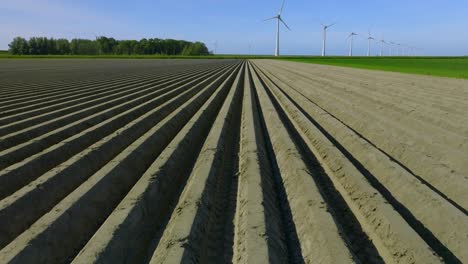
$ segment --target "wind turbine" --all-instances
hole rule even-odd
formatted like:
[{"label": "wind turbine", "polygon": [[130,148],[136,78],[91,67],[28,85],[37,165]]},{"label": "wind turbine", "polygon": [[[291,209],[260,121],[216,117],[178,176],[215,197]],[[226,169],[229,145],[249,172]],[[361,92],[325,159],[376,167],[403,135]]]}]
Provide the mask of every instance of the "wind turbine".
[{"label": "wind turbine", "polygon": [[397,56],[400,56],[400,52],[401,44],[397,43],[397,47],[398,45],[397,50]]},{"label": "wind turbine", "polygon": [[337,23],[333,23],[328,25],[322,24],[323,28],[323,41],[322,52],[322,56],[326,56],[326,35],[327,29],[336,24]]},{"label": "wind turbine", "polygon": [[376,39],[372,37],[370,31],[368,33],[368,49],[367,56],[370,56],[371,52],[371,41]]},{"label": "wind turbine", "polygon": [[348,37],[349,40],[350,38],[349,54],[349,56],[353,56],[353,42],[354,36],[359,35],[355,33],[353,31]]},{"label": "wind turbine", "polygon": [[382,34],[382,39],[380,40],[381,44],[380,55],[382,58],[383,54],[384,44],[386,43],[384,39],[384,37]]},{"label": "wind turbine", "polygon": [[277,16],[272,17],[265,20],[263,21],[266,21],[276,19],[277,21],[277,26],[276,39],[276,43],[275,56],[279,56],[280,54],[279,50],[280,38],[280,22],[284,24],[285,27],[289,30],[290,30],[289,26],[285,23],[281,16],[284,8],[285,2],[285,0],[283,0],[283,2],[280,10]]},{"label": "wind turbine", "polygon": [[401,47],[402,51],[401,52],[401,56],[406,56],[406,44],[401,44]]},{"label": "wind turbine", "polygon": [[217,40],[213,43],[214,51],[213,49],[213,54],[216,54],[217,53],[218,45],[218,41]]},{"label": "wind turbine", "polygon": [[389,42],[390,46],[390,56],[394,56],[395,52],[394,54],[393,49],[392,45],[396,45],[396,43],[394,42]]}]

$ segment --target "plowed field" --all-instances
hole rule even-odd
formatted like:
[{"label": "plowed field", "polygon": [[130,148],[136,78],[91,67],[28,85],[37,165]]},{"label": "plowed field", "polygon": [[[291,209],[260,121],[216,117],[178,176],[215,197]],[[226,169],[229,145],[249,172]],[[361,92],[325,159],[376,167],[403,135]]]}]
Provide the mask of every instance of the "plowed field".
[{"label": "plowed field", "polygon": [[0,263],[352,263],[468,263],[468,81],[267,60],[14,60],[0,64]]}]

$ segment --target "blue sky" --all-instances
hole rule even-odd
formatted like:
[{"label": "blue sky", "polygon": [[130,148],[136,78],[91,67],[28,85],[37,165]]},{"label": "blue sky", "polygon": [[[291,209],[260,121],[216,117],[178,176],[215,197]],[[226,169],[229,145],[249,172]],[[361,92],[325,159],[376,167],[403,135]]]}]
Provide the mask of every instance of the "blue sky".
[{"label": "blue sky", "polygon": [[[113,36],[118,39],[135,39],[155,37],[204,41],[211,50],[217,40],[219,53],[228,54],[246,54],[250,52],[256,54],[272,54],[274,50],[275,21],[261,21],[276,14],[281,4],[281,0],[135,0],[131,1],[107,0],[82,0],[78,1],[66,0],[0,0],[0,49],[7,49],[9,43],[14,36],[40,36],[74,38],[93,38],[97,35]],[[367,48],[367,33],[369,29],[378,38],[384,34],[385,39],[423,48],[422,55],[468,55],[468,0],[395,0],[391,1],[377,0],[357,0],[353,1],[333,0],[324,1],[302,0],[287,0],[283,17],[293,31],[281,30],[281,53],[295,55],[318,55],[321,49],[321,23],[337,22],[336,26],[330,29],[328,36],[328,54],[333,55],[344,55],[347,51],[346,37],[352,30],[360,35],[355,40],[355,55],[364,55]],[[373,54],[378,52],[375,44]]]}]

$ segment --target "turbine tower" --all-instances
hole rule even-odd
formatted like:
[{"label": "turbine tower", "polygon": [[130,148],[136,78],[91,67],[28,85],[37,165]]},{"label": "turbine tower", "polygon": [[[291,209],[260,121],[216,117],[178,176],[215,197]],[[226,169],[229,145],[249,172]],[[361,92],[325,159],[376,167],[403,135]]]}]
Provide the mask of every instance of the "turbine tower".
[{"label": "turbine tower", "polygon": [[217,54],[218,45],[218,41],[217,40],[213,43],[214,51],[213,49],[213,54]]},{"label": "turbine tower", "polygon": [[322,52],[322,56],[326,56],[326,35],[327,29],[336,24],[337,23],[333,23],[328,25],[322,24],[323,28],[323,41]]},{"label": "turbine tower", "polygon": [[348,36],[348,39],[350,39],[349,50],[349,56],[353,56],[353,42],[354,36],[359,35],[353,32]]},{"label": "turbine tower", "polygon": [[394,42],[389,42],[390,44],[390,56],[394,56],[395,52],[394,53],[393,49],[392,45],[396,45],[396,43]]},{"label": "turbine tower", "polygon": [[409,50],[407,45],[406,44],[402,44],[402,56],[409,56],[408,53],[409,53],[408,50]]},{"label": "turbine tower", "polygon": [[384,44],[386,43],[384,39],[384,37],[382,34],[382,39],[380,40],[381,44],[380,55],[382,58],[383,54]]},{"label": "turbine tower", "polygon": [[280,54],[279,50],[280,40],[280,22],[284,24],[285,27],[289,30],[290,30],[289,26],[285,23],[281,16],[284,8],[285,2],[285,0],[283,0],[283,2],[280,10],[277,16],[272,17],[265,20],[263,21],[266,21],[275,19],[277,20],[277,24],[276,41],[275,56],[279,56]]},{"label": "turbine tower", "polygon": [[376,39],[372,37],[370,31],[368,33],[368,48],[367,55],[368,57],[371,56],[371,41]]}]

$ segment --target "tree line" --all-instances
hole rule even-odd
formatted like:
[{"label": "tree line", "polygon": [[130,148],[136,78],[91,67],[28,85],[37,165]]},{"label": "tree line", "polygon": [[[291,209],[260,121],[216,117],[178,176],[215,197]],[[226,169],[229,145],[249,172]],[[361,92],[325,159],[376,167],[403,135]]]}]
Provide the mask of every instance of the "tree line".
[{"label": "tree line", "polygon": [[201,42],[192,42],[181,40],[152,38],[154,39],[128,40],[119,40],[102,36],[94,40],[84,39],[74,39],[70,40],[62,38],[57,39],[44,37],[33,37],[28,40],[21,37],[16,37],[9,45],[9,52],[14,55],[181,55],[188,56],[209,55],[210,53],[205,44]]}]

